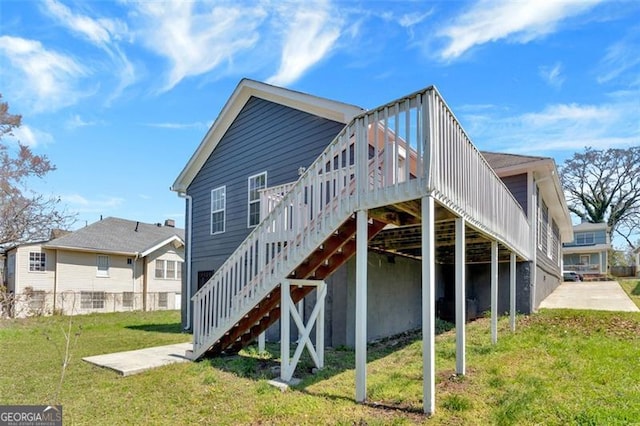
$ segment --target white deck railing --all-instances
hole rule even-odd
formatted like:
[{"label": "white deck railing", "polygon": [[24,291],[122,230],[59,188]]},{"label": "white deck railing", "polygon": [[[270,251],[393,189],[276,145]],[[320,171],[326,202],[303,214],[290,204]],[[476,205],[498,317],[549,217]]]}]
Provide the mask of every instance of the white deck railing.
[{"label": "white deck railing", "polygon": [[199,357],[270,292],[274,289],[357,209],[369,209],[403,201],[414,200],[430,193],[441,203],[466,219],[474,226],[508,246],[522,256],[529,257],[529,235],[527,219],[516,201],[470,141],[434,87],[429,88],[354,118],[295,183],[267,189],[262,193],[263,220],[192,299],[194,303],[194,357]]}]

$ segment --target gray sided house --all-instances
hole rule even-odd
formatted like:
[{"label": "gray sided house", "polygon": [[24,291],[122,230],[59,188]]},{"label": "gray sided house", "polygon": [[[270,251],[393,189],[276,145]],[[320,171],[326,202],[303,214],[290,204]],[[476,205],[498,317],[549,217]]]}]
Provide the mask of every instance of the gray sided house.
[{"label": "gray sided house", "polygon": [[[296,219],[295,206],[305,205],[304,216],[314,209],[313,195],[318,188],[323,194],[314,204],[324,203],[335,194],[347,206],[355,184],[347,184],[358,175],[355,170],[347,171],[364,154],[369,162],[370,186],[376,187],[377,182],[394,182],[395,188],[416,182],[422,170],[420,159],[425,150],[415,142],[422,134],[407,132],[402,120],[414,120],[410,114],[382,119],[391,109],[383,108],[370,117],[362,134],[368,141],[365,151],[358,151],[354,142],[358,133],[344,126],[367,114],[361,108],[245,79],[240,82],[202,142],[172,186],[173,190],[186,199],[186,271],[183,281],[183,326],[189,329],[206,314],[189,301],[220,269],[251,233],[272,211],[294,183],[332,172],[341,176],[307,186],[283,214],[286,229]],[[480,153],[468,142],[472,159],[458,158],[453,150],[442,164],[478,186],[472,201],[482,204],[490,200],[505,203],[525,226],[516,226],[519,236],[507,235],[505,240],[521,238],[528,254],[518,253],[516,267],[516,310],[528,314],[561,282],[561,243],[572,238],[569,216],[553,159],[548,158],[495,153]],[[367,314],[367,339],[373,340],[421,326],[422,247],[419,198],[407,195],[392,207],[377,205],[369,210]],[[351,218],[338,227],[333,236],[344,235],[338,249],[309,273],[297,269],[289,276],[322,278],[327,284],[324,319],[325,345],[355,345],[357,263],[351,242],[355,241],[355,214],[351,210]],[[491,239],[486,237],[484,220],[479,217],[466,222],[466,248],[465,284],[467,317],[471,318],[491,308]],[[454,241],[456,208],[446,209],[447,200],[436,207],[435,278],[435,305],[439,316],[450,320],[454,318],[456,266]],[[252,275],[264,261],[258,253],[270,236],[266,233],[253,253],[246,252],[236,267],[220,273],[233,283],[229,290],[217,289],[213,299],[237,292],[245,275]],[[500,243],[497,247],[498,287],[497,312],[506,313],[510,307],[510,252],[508,246]],[[309,316],[315,300],[313,294],[305,299],[304,316]],[[288,244],[278,243],[266,256],[278,255],[287,249]],[[348,142],[341,148],[330,148],[341,137]],[[277,341],[280,330],[272,328],[268,334]],[[334,244],[327,240],[316,251],[326,250]],[[306,258],[301,265],[314,262],[315,253]],[[208,309],[225,310],[224,303],[220,303]],[[383,171],[385,164],[392,164],[395,170]],[[257,262],[251,271],[244,271],[252,261]],[[336,187],[341,185],[344,196],[337,194]],[[469,162],[464,170],[457,168],[465,161]],[[277,232],[275,221],[270,232]],[[389,194],[381,191],[381,200]],[[313,165],[318,171],[307,171]]]}]

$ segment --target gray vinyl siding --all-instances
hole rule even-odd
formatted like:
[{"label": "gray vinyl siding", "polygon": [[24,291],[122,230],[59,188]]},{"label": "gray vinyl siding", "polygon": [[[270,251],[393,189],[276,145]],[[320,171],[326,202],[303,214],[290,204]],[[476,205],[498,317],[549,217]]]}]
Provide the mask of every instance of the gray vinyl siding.
[{"label": "gray vinyl siding", "polygon": [[[252,229],[247,227],[248,177],[267,171],[267,188],[297,180],[299,166],[308,167],[329,144],[345,125],[262,99],[251,97],[196,176],[187,191],[193,201],[192,256],[192,279],[196,280],[198,269],[216,270],[247,236]],[[211,190],[226,184],[225,233],[210,235]]]},{"label": "gray vinyl siding", "polygon": [[524,174],[520,174],[501,178],[504,183],[510,191],[521,206],[526,215],[528,211],[528,182],[527,175],[525,172]]}]

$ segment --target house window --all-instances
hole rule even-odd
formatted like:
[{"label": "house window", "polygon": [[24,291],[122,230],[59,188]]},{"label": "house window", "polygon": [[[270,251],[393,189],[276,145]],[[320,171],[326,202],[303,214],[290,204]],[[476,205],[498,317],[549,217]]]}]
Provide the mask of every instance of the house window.
[{"label": "house window", "polygon": [[103,255],[98,255],[97,258],[97,276],[100,277],[108,277],[109,275],[109,256]]},{"label": "house window", "polygon": [[164,292],[160,292],[162,293],[158,293],[158,307],[163,308],[167,308],[168,304],[168,293]]},{"label": "house window", "polygon": [[179,262],[171,260],[163,260],[159,259],[155,261],[155,278],[160,279],[167,279],[172,280],[181,279],[182,262]]},{"label": "house window", "polygon": [[90,292],[82,291],[81,294],[81,309],[103,309],[105,304],[106,295],[105,292]]},{"label": "house window", "polygon": [[576,238],[576,244],[579,245],[593,245],[595,240],[594,233],[577,233]]},{"label": "house window", "polygon": [[248,178],[248,227],[253,227],[258,225],[260,221],[260,190],[265,189],[267,184],[267,173],[264,172],[257,175],[252,176]]},{"label": "house window", "polygon": [[225,232],[225,221],[226,199],[226,187],[222,186],[211,191],[211,235]]},{"label": "house window", "polygon": [[122,301],[123,307],[128,308],[133,308],[134,302],[134,293],[132,292],[123,292],[122,297]]},{"label": "house window", "polygon": [[590,265],[591,261],[590,260],[590,255],[580,255],[580,265]]},{"label": "house window", "polygon": [[29,252],[29,272],[44,272],[46,264],[46,254],[42,252]]},{"label": "house window", "polygon": [[12,277],[14,275],[15,265],[15,254],[11,254],[8,256],[8,260],[7,271],[8,277]]}]

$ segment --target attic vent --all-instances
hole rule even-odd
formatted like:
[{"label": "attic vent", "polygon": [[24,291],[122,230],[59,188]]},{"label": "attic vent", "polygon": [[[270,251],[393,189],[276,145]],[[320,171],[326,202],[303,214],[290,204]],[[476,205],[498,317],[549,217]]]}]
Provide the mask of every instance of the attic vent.
[{"label": "attic vent", "polygon": [[175,227],[175,220],[171,219],[166,219],[164,223],[164,226],[167,227]]}]

